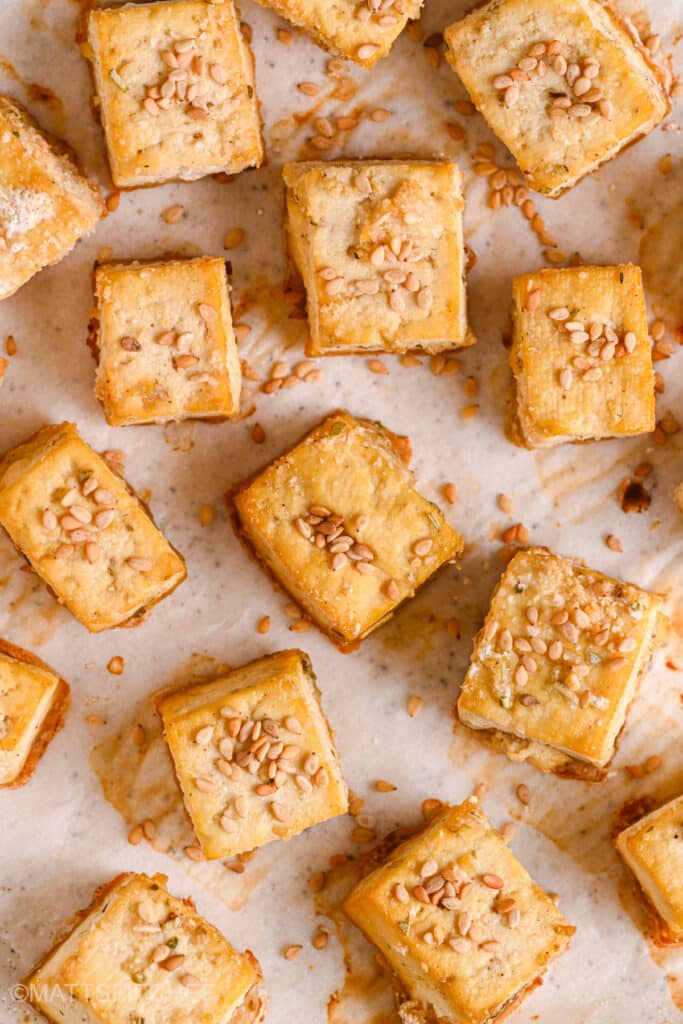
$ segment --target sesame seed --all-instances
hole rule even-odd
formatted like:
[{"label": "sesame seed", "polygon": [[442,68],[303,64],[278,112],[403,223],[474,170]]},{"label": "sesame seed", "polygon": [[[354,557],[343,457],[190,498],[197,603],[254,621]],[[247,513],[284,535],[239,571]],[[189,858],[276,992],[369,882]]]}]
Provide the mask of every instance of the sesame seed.
[{"label": "sesame seed", "polygon": [[486,887],[496,890],[501,890],[504,886],[504,880],[497,875],[492,873],[486,873],[481,876],[481,880]]},{"label": "sesame seed", "polygon": [[413,718],[422,710],[424,702],[422,698],[415,695],[409,697],[407,704],[407,710],[409,717]]},{"label": "sesame seed", "polygon": [[150,571],[153,567],[153,561],[147,558],[137,557],[133,556],[126,559],[126,564],[131,568],[138,572],[144,573]]},{"label": "sesame seed", "polygon": [[531,798],[531,794],[529,788],[525,784],[521,784],[516,787],[516,794],[518,801],[524,805],[528,805]]},{"label": "sesame seed", "polygon": [[[379,375],[385,375],[390,372],[387,366],[379,359],[370,359],[367,363],[368,369],[373,373]],[[398,293],[392,293],[393,295]]]},{"label": "sesame seed", "polygon": [[506,88],[504,94],[504,106],[509,109],[515,105],[519,98],[520,93],[519,86],[513,82],[513,83]]},{"label": "sesame seed", "polygon": [[391,579],[392,580],[388,580],[385,586],[385,591],[390,600],[395,601],[399,600],[400,592],[398,585],[395,580]]},{"label": "sesame seed", "polygon": [[540,305],[540,289],[535,289],[526,296],[525,307],[530,312],[537,310]]},{"label": "sesame seed", "polygon": [[457,487],[454,483],[450,482],[443,486],[443,492],[445,500],[450,504],[454,504],[457,499]]},{"label": "sesame seed", "polygon": [[433,546],[433,540],[430,538],[424,538],[419,540],[413,544],[413,552],[419,557],[424,557],[429,553]]}]

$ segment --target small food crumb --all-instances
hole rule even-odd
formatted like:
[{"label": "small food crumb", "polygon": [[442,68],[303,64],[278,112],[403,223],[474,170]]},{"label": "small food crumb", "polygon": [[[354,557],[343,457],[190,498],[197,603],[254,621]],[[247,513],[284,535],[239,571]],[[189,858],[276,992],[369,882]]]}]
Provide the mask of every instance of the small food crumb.
[{"label": "small food crumb", "polygon": [[313,874],[308,881],[308,887],[311,892],[315,893],[319,892],[324,888],[326,881],[326,875],[324,871],[320,871]]},{"label": "small food crumb", "polygon": [[516,787],[515,791],[518,800],[525,806],[530,803],[531,795],[529,788],[525,784],[521,784]]},{"label": "small food crumb", "polygon": [[323,950],[328,945],[329,939],[329,933],[323,927],[319,927],[312,940],[313,947],[317,950]]},{"label": "small food crumb", "polygon": [[175,224],[179,222],[183,216],[184,212],[184,206],[181,204],[175,204],[168,207],[163,210],[161,216],[163,221],[167,224]]},{"label": "small food crumb", "polygon": [[385,793],[392,792],[397,790],[397,786],[389,781],[388,780],[378,779],[373,784],[373,788],[378,792]]},{"label": "small food crumb", "polygon": [[408,715],[412,718],[416,716],[423,708],[424,702],[422,698],[412,694],[408,699],[407,708]]},{"label": "small food crumb", "polygon": [[283,957],[287,960],[293,960],[297,958],[301,952],[303,946],[299,944],[293,944],[285,947],[283,951]]},{"label": "small food crumb", "polygon": [[198,516],[200,524],[203,528],[209,525],[213,522],[215,515],[215,511],[212,505],[208,504],[203,504],[199,509]]},{"label": "small food crumb", "polygon": [[605,541],[606,546],[611,550],[619,553],[623,553],[623,547],[621,541],[616,535],[610,534],[606,536]]},{"label": "small food crumb", "polygon": [[466,421],[470,420],[476,417],[479,411],[480,407],[478,404],[471,404],[463,407],[460,412],[460,419]]},{"label": "small food crumb", "polygon": [[373,830],[360,826],[358,826],[352,830],[351,837],[353,842],[360,844],[371,842],[376,838],[376,836]]},{"label": "small food crumb", "polygon": [[440,811],[443,806],[443,802],[435,798],[427,798],[422,803],[422,812],[424,820],[428,822]]},{"label": "small food crumb", "polygon": [[294,632],[301,633],[309,631],[311,627],[311,621],[302,618],[292,623],[292,624],[289,628],[289,630]]},{"label": "small food crumb", "polygon": [[123,673],[125,665],[124,658],[121,656],[114,656],[109,661],[107,665],[107,670],[114,675],[120,675]]},{"label": "small food crumb", "polygon": [[108,196],[105,202],[106,207],[109,212],[114,212],[119,208],[120,202],[120,193],[116,192]]},{"label": "small food crumb", "polygon": [[86,716],[85,720],[87,724],[93,726],[97,727],[101,727],[105,725],[106,721],[101,715],[92,713]]},{"label": "small food crumb", "polygon": [[270,616],[263,616],[259,621],[257,625],[257,632],[261,634],[265,634],[269,631],[271,622]]},{"label": "small food crumb", "polygon": [[142,840],[144,836],[143,831],[142,825],[138,824],[132,828],[128,834],[128,840],[129,844],[134,845],[138,845]]},{"label": "small food crumb", "polygon": [[293,34],[288,30],[279,27],[276,31],[276,36],[279,42],[285,45],[291,45],[293,41]]},{"label": "small food crumb", "polygon": [[511,514],[513,510],[513,500],[506,494],[502,493],[498,495],[497,503],[500,510],[507,514]]}]

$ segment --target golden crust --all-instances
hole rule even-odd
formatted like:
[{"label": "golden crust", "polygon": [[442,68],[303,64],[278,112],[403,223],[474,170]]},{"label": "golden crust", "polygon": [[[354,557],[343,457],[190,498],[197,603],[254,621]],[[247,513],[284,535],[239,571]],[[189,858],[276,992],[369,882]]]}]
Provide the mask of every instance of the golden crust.
[{"label": "golden crust", "polygon": [[[164,0],[153,3],[133,3],[91,10],[88,20],[88,40],[96,93],[113,181],[120,188],[132,188],[175,180],[192,180],[215,173],[234,174],[261,163],[264,155],[252,55],[242,35],[237,10],[231,0],[216,5],[205,0]],[[185,58],[180,56],[180,69],[164,62],[162,54],[182,53],[187,40],[195,40],[192,56],[205,59],[203,69],[191,62],[187,71],[197,76],[198,104],[181,99],[177,91],[165,110],[146,102],[149,90],[160,89],[171,71],[183,70]]]},{"label": "golden crust", "polygon": [[[183,559],[163,536],[132,491],[80,437],[74,424],[47,425],[0,460],[0,520],[16,547],[58,598],[91,633],[138,621],[148,608],[169,594],[187,576]],[[97,489],[84,494],[91,480],[97,480]],[[45,512],[51,514],[53,521],[45,525]],[[81,528],[71,521],[80,517]],[[78,516],[69,511],[76,504]]]},{"label": "golden crust", "polygon": [[[261,658],[208,683],[194,684],[161,698],[158,707],[183,799],[206,859],[228,858],[278,839],[287,839],[316,824],[348,811],[348,796],[331,730],[320,705],[320,695],[309,658],[301,650],[288,650]],[[231,738],[231,719],[242,724],[261,722],[257,727],[266,747],[255,775],[247,771],[251,738]],[[286,763],[269,757],[271,751],[284,746],[288,754]],[[269,768],[277,765],[283,775],[276,790]],[[212,736],[204,743],[195,739],[208,729]],[[231,755],[226,769],[226,743]],[[226,708],[235,712],[226,717]]]},{"label": "golden crust", "polygon": [[63,727],[70,700],[70,687],[66,681],[34,654],[0,638],[0,654],[29,666],[36,667],[54,676],[56,680],[56,687],[51,699],[49,708],[42,721],[19,772],[12,780],[0,784],[0,788],[17,788],[26,784],[32,776],[39,762],[53,738]]},{"label": "golden crust", "polygon": [[[575,929],[566,922],[552,900],[535,884],[479,808],[476,800],[470,799],[457,807],[445,807],[422,831],[390,852],[385,861],[356,886],[343,905],[347,915],[380,950],[389,963],[413,1003],[411,1018],[404,1003],[404,1020],[443,1019],[459,1024],[484,1024],[501,1018],[535,986],[550,961],[565,950]],[[512,929],[497,905],[510,898],[520,915]],[[419,896],[425,886],[432,888],[431,879],[435,879],[440,895],[438,905]],[[468,929],[458,925],[469,914]],[[450,881],[451,895],[444,888]]]},{"label": "golden crust", "polygon": [[[346,0],[333,4],[326,0],[257,0],[264,6],[271,9],[295,26],[303,30],[321,47],[331,53],[349,60],[365,68],[370,68],[380,59],[386,56],[397,37],[403,30],[408,20],[416,20],[419,16],[423,0],[393,0],[390,11],[385,7],[370,16],[367,20],[358,15],[365,8],[352,0]],[[395,18],[394,22],[382,21],[382,14],[386,19],[387,13]]]},{"label": "golden crust", "polygon": [[652,930],[659,946],[683,944],[683,795],[661,806],[629,826],[616,837],[615,846],[632,872],[648,907],[650,917],[654,916],[655,926]]},{"label": "golden crust", "polygon": [[432,353],[469,346],[475,340],[467,325],[465,287],[465,257],[462,223],[463,198],[461,173],[455,164],[444,162],[367,161],[287,163],[282,171],[286,186],[286,227],[288,250],[306,288],[310,336],[306,354],[313,356],[373,351],[402,352],[415,347]]},{"label": "golden crust", "polygon": [[[177,1024],[255,1024],[262,1019],[265,999],[257,990],[261,977],[260,965],[251,952],[237,953],[218,930],[197,914],[192,899],[179,900],[167,892],[165,875],[120,874],[97,889],[88,907],[76,913],[62,930],[50,950],[42,957],[25,980],[31,1005],[55,1024],[60,1024],[67,1009],[80,1020],[83,1013],[98,1024],[125,1024],[135,1018],[153,1022],[172,1019]],[[184,955],[184,961],[176,970],[167,970],[151,958],[151,952],[164,942],[169,943],[168,955]],[[159,923],[157,929],[143,931],[141,907]],[[54,1013],[50,1005],[49,993],[60,992]],[[182,981],[190,973],[200,983],[191,987]],[[145,973],[145,985],[135,976]]]},{"label": "golden crust", "polygon": [[[238,415],[241,378],[240,365],[232,324],[225,260],[204,255],[193,259],[107,264],[95,268],[95,292],[98,316],[96,339],[98,362],[95,391],[104,408],[107,421],[113,425],[138,424],[190,418],[233,418]],[[196,360],[189,367],[178,366],[177,359],[185,357]]]},{"label": "golden crust", "polygon": [[539,548],[517,552],[507,567],[493,595],[484,626],[476,638],[472,659],[459,696],[457,711],[460,722],[471,728],[488,732],[490,741],[514,760],[527,760],[544,771],[591,781],[603,779],[625,721],[627,711],[659,637],[663,605],[662,598]]},{"label": "golden crust", "polygon": [[[440,509],[416,492],[411,474],[398,453],[402,440],[375,421],[357,419],[342,410],[330,415],[300,442],[258,474],[232,488],[225,496],[237,532],[278,583],[283,586],[323,632],[347,650],[392,616],[398,606],[407,599],[440,568],[462,553],[463,538],[447,523]],[[301,533],[297,521],[319,504],[342,518],[347,537],[370,548],[373,567],[363,575],[354,568],[356,562],[351,558],[336,570],[332,568],[333,553],[319,548]],[[432,542],[425,556],[417,556],[413,547],[421,541]]]},{"label": "golden crust", "polygon": [[[670,105],[660,71],[643,46],[606,5],[596,0],[570,0],[560,5],[551,0],[490,0],[443,31],[448,47],[446,56],[483,116],[517,161],[529,187],[555,198],[596,168],[651,131],[669,113]],[[509,74],[537,43],[559,41],[564,65],[583,67],[588,58],[596,59],[599,67],[599,93],[574,92],[575,79],[569,80],[565,70],[556,71],[554,56],[543,54],[545,73],[540,76],[532,65],[525,81],[517,81],[515,100],[504,102],[505,89],[495,87],[494,78]],[[586,107],[577,118],[557,111],[551,116],[552,100],[568,95],[572,107]]]},{"label": "golden crust", "polygon": [[99,187],[83,175],[76,162],[64,145],[44,132],[24,108],[8,96],[0,95],[0,299],[7,298],[43,268],[59,261],[71,250],[79,239],[91,231],[104,214],[105,210]]},{"label": "golden crust", "polygon": [[[641,270],[632,264],[609,267],[589,266],[556,269],[546,268],[514,278],[512,288],[513,333],[510,362],[515,382],[517,422],[527,447],[547,447],[570,441],[635,435],[652,431],[655,426],[655,382]],[[595,323],[603,328],[600,338],[591,341],[589,330]],[[565,323],[584,325],[585,330],[569,331]],[[568,315],[562,321],[548,315],[562,310]],[[528,309],[532,294],[537,300],[537,308]]]}]

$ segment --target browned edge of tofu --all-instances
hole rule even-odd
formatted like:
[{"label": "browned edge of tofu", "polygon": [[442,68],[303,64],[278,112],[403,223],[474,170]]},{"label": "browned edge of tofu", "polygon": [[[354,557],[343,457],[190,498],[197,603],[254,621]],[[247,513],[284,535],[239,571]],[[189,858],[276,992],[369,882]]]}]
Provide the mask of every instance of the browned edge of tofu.
[{"label": "browned edge of tofu", "polygon": [[[136,873],[123,871],[96,888],[90,902],[87,906],[76,911],[60,928],[52,944],[33,965],[28,973],[22,978],[20,983],[27,988],[27,1001],[41,1018],[45,1015],[30,998],[32,977],[50,958],[90,914],[102,907],[108,897],[127,876]],[[250,950],[245,950],[243,955],[248,958],[258,973],[258,981],[245,995],[244,1003],[236,1010],[231,1019],[230,1024],[261,1024],[265,1015],[267,1000],[266,995],[259,990],[263,977],[259,962]],[[251,1014],[247,1008],[247,1000],[250,995],[256,996],[256,1009]],[[195,903],[190,896],[181,901],[196,913]],[[151,877],[159,877],[166,884],[167,876],[158,874]]]},{"label": "browned edge of tofu", "polygon": [[[90,107],[94,119],[102,134],[102,144],[105,153],[107,170],[109,170],[109,161],[107,149],[104,140],[104,130],[94,68],[94,55],[89,52],[88,35],[88,23],[90,12],[93,8],[104,9],[113,9],[125,6],[131,0],[111,0],[107,3],[98,4],[96,0],[79,0],[80,5],[75,36],[76,44],[88,67],[91,86]],[[240,174],[268,165],[268,157],[263,139],[263,128],[262,103],[259,97],[256,85],[255,60],[251,46],[245,39],[245,47],[248,54],[254,81],[254,95],[264,158],[259,165],[245,168]],[[115,186],[110,182],[113,189],[117,192],[132,192],[142,189],[158,188],[171,183],[188,184],[185,178],[166,178],[162,181],[126,186]],[[235,175],[209,175],[213,180],[229,183]],[[238,0],[232,0],[241,32],[241,13]],[[214,0],[206,0],[210,5]]]},{"label": "browned edge of tofu", "polygon": [[34,654],[0,638],[0,652],[27,664],[46,670],[57,677],[58,685],[51,706],[31,747],[27,758],[20,772],[15,779],[7,783],[0,783],[0,788],[17,788],[26,784],[31,778],[39,762],[53,738],[63,727],[70,702],[70,686],[60,675]]},{"label": "browned edge of tofu", "polygon": [[[146,603],[142,609],[138,609],[125,620],[109,628],[133,628],[143,623],[148,618],[152,608],[161,601],[172,594],[187,578],[187,567],[182,553],[175,548],[164,534],[161,534],[182,563],[184,572],[174,586],[160,594],[156,599]],[[158,528],[148,503],[142,499],[126,479],[109,465],[110,470],[120,479],[130,495],[135,499],[152,522],[154,526]],[[53,589],[34,567],[26,555],[14,542],[10,536],[6,534],[18,554],[30,567],[53,598],[61,605],[58,597]],[[31,443],[44,427],[55,426],[47,423],[19,444],[23,445]],[[12,453],[17,446],[16,444],[12,448],[0,454],[0,470],[6,457]]]},{"label": "browned edge of tofu", "polygon": [[[230,521],[236,536],[250,557],[268,577],[275,591],[287,594],[298,607],[299,603],[298,599],[288,591],[282,582],[272,571],[265,560],[258,553],[250,542],[247,534],[243,527],[234,499],[243,490],[275,461],[288,455],[316,428],[317,424],[303,433],[297,440],[275,458],[270,460],[252,474],[230,486],[224,494],[224,500]],[[390,442],[394,451],[400,460],[409,466],[412,456],[412,449],[409,438],[405,435],[399,435],[385,427],[384,435]],[[370,633],[346,644],[333,633],[323,630],[318,623],[311,620],[316,627],[326,636],[341,653],[350,654],[358,650],[362,642]],[[371,633],[389,621],[402,605],[416,595],[408,595],[388,614],[372,625]],[[337,408],[326,414],[319,422],[336,415],[349,415],[345,410]],[[434,579],[449,563],[445,563],[424,581],[424,585]],[[357,417],[359,423],[372,424],[367,418]]]},{"label": "browned edge of tofu", "polygon": [[[122,259],[101,261],[96,260],[93,265],[91,273],[91,283],[93,295],[92,315],[88,321],[87,334],[85,343],[91,354],[97,367],[100,361],[100,321],[97,315],[97,308],[95,300],[95,272],[98,267],[113,264],[120,266],[126,266],[138,263],[163,263],[173,261],[189,260],[193,258],[178,251],[172,251],[147,259],[141,259],[137,257]],[[194,416],[187,419],[191,422],[201,422],[205,424],[221,424],[231,421],[235,417],[221,416]],[[228,258],[224,258],[225,270],[228,286],[228,303],[232,312],[231,294],[232,274],[232,261]],[[143,423],[135,423],[135,427],[157,427],[164,425],[153,421]],[[151,517],[148,507],[144,505],[145,509]]]}]

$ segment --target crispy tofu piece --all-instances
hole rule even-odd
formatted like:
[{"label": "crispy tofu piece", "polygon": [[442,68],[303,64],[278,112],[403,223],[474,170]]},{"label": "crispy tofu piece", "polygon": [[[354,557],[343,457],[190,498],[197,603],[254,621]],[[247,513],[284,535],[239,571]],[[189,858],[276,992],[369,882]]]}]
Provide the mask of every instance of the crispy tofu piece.
[{"label": "crispy tofu piece", "polygon": [[97,891],[90,906],[76,916],[26,981],[30,1004],[54,1024],[171,1024],[257,1024],[262,1018],[266,998],[257,989],[262,976],[258,962],[250,952],[238,953],[216,928],[198,914],[191,899],[180,900],[166,890],[166,876],[158,874],[151,876],[129,872],[119,876]]},{"label": "crispy tofu piece", "polygon": [[553,901],[536,885],[479,808],[477,800],[472,797],[459,806],[444,807],[422,832],[402,843],[352,890],[344,905],[346,913],[390,963],[410,1001],[404,1008],[403,1020],[441,1020],[459,1024],[491,1024],[515,1006],[539,984],[549,962],[567,949],[575,929],[567,923]]},{"label": "crispy tofu piece", "polygon": [[43,132],[26,110],[9,96],[0,95],[0,299],[8,298],[40,270],[61,260],[83,236],[89,233],[106,212],[99,187],[84,176],[64,145]]},{"label": "crispy tofu piece", "polygon": [[95,391],[104,408],[107,422],[113,425],[155,423],[192,418],[231,418],[238,415],[241,380],[240,364],[232,324],[225,260],[204,256],[195,259],[100,265],[94,272],[98,322],[96,341],[99,359]]},{"label": "crispy tofu piece", "polygon": [[256,98],[252,55],[243,37],[233,0],[215,3],[204,0],[163,0],[159,2],[133,3],[91,9],[88,22],[88,40],[98,106],[104,130],[112,178],[117,188],[132,188],[178,180],[192,180],[218,173],[234,174],[261,163],[264,157],[258,102]]},{"label": "crispy tofu piece", "polygon": [[301,650],[288,650],[264,657],[211,682],[188,686],[160,700],[159,710],[185,805],[206,859],[228,858],[278,839],[287,839],[312,826],[348,811],[348,797],[331,730],[324,715],[310,660]]},{"label": "crispy tofu piece", "polygon": [[548,447],[567,442],[636,435],[655,429],[655,382],[641,269],[630,264],[611,267],[589,266],[556,269],[547,268],[514,278],[512,288],[513,334],[510,361],[515,383],[517,424],[526,447]]},{"label": "crispy tofu piece", "polygon": [[70,688],[65,681],[33,654],[0,639],[0,787],[18,787],[28,782],[49,743],[62,726],[69,702]]},{"label": "crispy tofu piece", "polygon": [[343,648],[359,641],[393,615],[395,609],[445,564],[456,559],[463,549],[463,538],[447,523],[440,509],[419,494],[403,458],[406,442],[377,422],[358,419],[341,410],[330,415],[293,448],[253,478],[235,487],[226,497],[239,533],[270,573],[286,589],[320,629]]},{"label": "crispy tofu piece", "polygon": [[474,730],[487,730],[512,760],[527,760],[543,771],[588,779],[604,778],[632,699],[664,626],[662,598],[585,567],[580,561],[561,557],[539,547],[517,552],[496,587],[482,631],[476,636],[473,654],[456,707],[461,722]]},{"label": "crispy tofu piece", "polygon": [[360,4],[352,0],[339,0],[333,4],[326,0],[257,0],[264,6],[270,8],[293,25],[307,33],[317,44],[329,52],[367,68],[389,53],[391,47],[408,22],[419,18],[422,0],[389,0],[381,5],[373,0],[361,0]]},{"label": "crispy tofu piece", "polygon": [[554,0],[490,0],[444,30],[447,60],[458,74],[479,112],[516,160],[529,187],[554,198],[656,127],[671,110],[661,73],[637,37],[600,0],[568,0],[560,5]]},{"label": "crispy tofu piece", "polygon": [[463,201],[461,173],[454,163],[398,160],[290,163],[283,170],[286,187],[286,229],[288,248],[306,289],[310,335],[306,354],[313,356],[371,351],[403,352],[416,347],[432,353],[469,346],[475,340],[466,323],[465,258],[462,222]]},{"label": "crispy tofu piece", "polygon": [[683,794],[648,814],[621,832],[616,839],[617,849],[636,879],[644,896],[658,918],[657,940],[662,945],[683,943]]},{"label": "crispy tofu piece", "polygon": [[0,463],[0,522],[19,551],[56,596],[91,633],[141,620],[148,608],[169,594],[186,576],[184,561],[159,531],[150,516],[128,486],[80,436],[73,423],[46,426],[4,456]]}]

